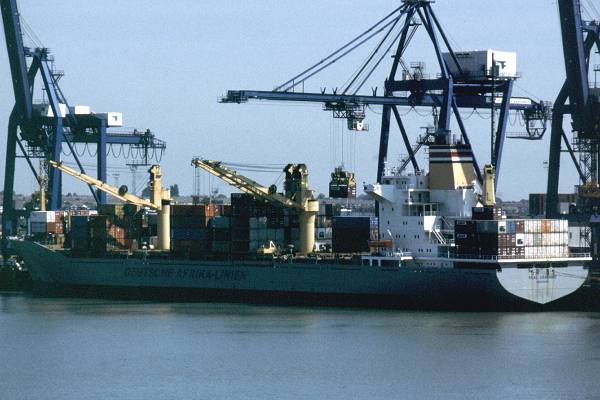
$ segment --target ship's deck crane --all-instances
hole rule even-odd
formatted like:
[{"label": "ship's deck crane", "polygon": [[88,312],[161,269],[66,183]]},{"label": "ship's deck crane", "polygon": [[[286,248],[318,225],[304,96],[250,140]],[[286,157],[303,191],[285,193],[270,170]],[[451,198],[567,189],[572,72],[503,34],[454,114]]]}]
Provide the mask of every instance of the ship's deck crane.
[{"label": "ship's deck crane", "polygon": [[76,178],[122,201],[158,211],[157,227],[158,231],[158,246],[159,250],[170,251],[170,204],[171,200],[170,189],[162,187],[162,175],[160,166],[154,164],[148,171],[150,175],[149,180],[151,197],[149,201],[131,194],[127,193],[127,187],[124,185],[119,188],[110,185],[104,182],[86,175],[81,172],[51,160],[48,164],[52,167]]},{"label": "ship's deck crane", "polygon": [[191,163],[195,168],[200,168],[219,178],[244,192],[280,206],[298,211],[300,226],[300,247],[298,251],[303,254],[309,254],[313,252],[315,236],[315,222],[319,207],[318,201],[313,198],[313,193],[307,187],[308,170],[304,164],[289,164],[283,169],[286,175],[285,184],[285,195],[276,192],[276,186],[266,187],[245,176],[240,175],[234,170],[227,167],[221,162],[198,158],[194,158]]},{"label": "ship's deck crane", "polygon": [[[77,143],[97,145],[97,177],[101,182],[107,179],[107,146],[127,146],[144,155],[163,151],[166,147],[165,142],[158,140],[150,130],[143,132],[112,133],[109,128],[121,125],[119,113],[91,113],[88,108],[70,107],[58,83],[63,73],[54,69],[54,60],[48,49],[40,45],[34,48],[25,47],[21,22],[16,0],[0,0],[0,5],[14,92],[15,104],[9,119],[5,171],[3,206],[3,232],[5,238],[14,232],[15,218],[13,199],[16,161],[18,148],[38,181],[40,181],[32,160],[39,158],[60,163],[64,144],[68,146],[68,152],[72,154],[81,173],[86,173],[74,149]],[[49,210],[59,209],[61,205],[61,171],[50,168],[48,172]],[[41,78],[41,85],[48,103],[37,104],[33,103],[34,87],[36,77]],[[98,204],[106,201],[105,193],[101,190],[95,191],[89,187]],[[147,157],[144,163],[149,164]]]},{"label": "ship's deck crane", "polygon": [[[379,105],[383,107],[377,176],[377,182],[381,182],[382,174],[387,157],[391,117],[393,113],[401,134],[410,162],[415,170],[420,170],[414,153],[421,147],[412,147],[398,107],[433,107],[438,109],[434,133],[429,138],[440,144],[444,144],[449,136],[452,115],[456,119],[462,142],[471,144],[464,123],[459,112],[460,108],[500,110],[500,115],[491,139],[492,146],[491,163],[499,174],[503,148],[510,109],[522,111],[525,119],[528,138],[539,138],[544,134],[549,111],[549,104],[526,98],[512,97],[513,83],[517,76],[495,76],[496,65],[475,75],[468,73],[454,51],[431,6],[432,0],[403,0],[402,5],[364,32],[314,65],[289,80],[272,91],[248,90],[230,90],[220,101],[224,103],[243,103],[251,99],[323,103],[325,110],[332,111],[337,118],[347,118],[349,127],[353,121],[361,122],[367,106]],[[330,93],[322,89],[320,93],[294,92],[307,80],[378,35],[383,37],[366,61],[350,79],[347,85]],[[402,58],[419,26],[423,26],[434,49],[440,72],[438,77],[430,78],[421,74],[411,74]],[[369,95],[357,94],[390,51],[394,52],[392,68],[385,82],[383,95],[378,95],[376,89]],[[475,167],[480,183],[484,178],[475,158]],[[399,69],[403,70],[402,78],[397,77]]]},{"label": "ship's deck crane", "polygon": [[[594,47],[600,52],[600,21],[587,22],[582,20],[581,9],[581,0],[558,0],[566,74],[566,80],[555,102],[552,118],[550,151],[548,166],[548,178],[546,212],[548,219],[558,216],[558,196],[561,152],[563,143],[573,162],[580,180],[578,209],[589,215],[590,211],[590,193],[598,191],[600,151],[600,90],[590,88],[589,77],[590,58]],[[563,128],[564,115],[571,115],[574,138],[570,141]]]}]

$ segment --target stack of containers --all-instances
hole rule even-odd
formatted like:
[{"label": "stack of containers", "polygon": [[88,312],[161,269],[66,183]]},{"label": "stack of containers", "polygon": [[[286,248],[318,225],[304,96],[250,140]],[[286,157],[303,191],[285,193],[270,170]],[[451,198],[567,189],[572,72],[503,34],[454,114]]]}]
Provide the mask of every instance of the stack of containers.
[{"label": "stack of containers", "polygon": [[[266,209],[266,231],[265,244],[268,244],[269,241],[273,241],[277,246],[282,247],[285,245],[285,232],[286,222],[285,209],[279,206],[272,204],[267,204]],[[259,242],[258,247],[262,244]]]},{"label": "stack of containers", "polygon": [[568,220],[539,220],[457,220],[455,226],[455,242],[458,254],[464,257],[473,257],[490,256],[507,259],[561,258],[569,256],[568,241]]},{"label": "stack of containers", "polygon": [[270,241],[281,247],[285,242],[285,230],[283,224],[283,214],[280,219],[277,215],[273,218],[265,217],[250,217],[249,222],[250,231],[249,232],[249,251],[254,252],[262,246],[267,246]]},{"label": "stack of containers", "polygon": [[171,244],[173,252],[180,255],[199,256],[206,254],[210,249],[209,223],[215,217],[215,206],[210,204],[208,205],[175,205],[171,206]]},{"label": "stack of containers", "polygon": [[284,209],[284,241],[286,245],[292,245],[295,249],[299,248],[300,242],[300,229],[298,212],[293,209]]},{"label": "stack of containers", "polygon": [[256,207],[257,200],[251,195],[240,193],[231,193],[231,231],[230,235],[231,239],[231,254],[245,254],[249,252],[250,236],[249,227],[250,229],[250,216],[256,214],[257,206]]},{"label": "stack of containers", "polygon": [[146,213],[142,223],[142,242],[150,244],[151,240],[156,240],[158,230],[157,227],[157,212],[153,210]]},{"label": "stack of containers", "polygon": [[210,234],[211,252],[215,254],[229,254],[231,251],[231,216],[220,215],[213,218],[210,222]]},{"label": "stack of containers", "polygon": [[319,203],[319,212],[316,219],[316,240],[321,241],[330,242],[332,239],[332,230],[333,208],[332,204]]},{"label": "stack of containers", "polygon": [[108,224],[107,243],[110,248],[119,249],[135,250],[140,239],[143,219],[143,214],[140,207],[132,204],[103,204],[98,207],[99,214],[107,217]]},{"label": "stack of containers", "polygon": [[503,211],[501,207],[493,206],[485,206],[481,207],[473,207],[472,212],[472,220],[498,220],[505,219],[507,214]]},{"label": "stack of containers", "polygon": [[[247,194],[233,193],[231,197],[230,235],[231,253],[240,255],[254,252],[262,246],[268,245],[270,241],[281,247],[291,244],[298,248],[300,235],[298,214],[295,210],[284,208],[256,198]],[[219,243],[212,247],[220,247]]]},{"label": "stack of containers", "polygon": [[539,220],[525,220],[524,233],[522,239],[525,250],[526,258],[540,258],[569,257],[569,251],[568,247],[569,239],[568,220]]},{"label": "stack of containers", "polygon": [[75,216],[83,216],[98,215],[98,211],[96,210],[71,210],[73,211],[69,211],[68,214],[70,217]]},{"label": "stack of containers", "polygon": [[64,238],[64,230],[65,218],[64,220],[65,213],[62,211],[32,211],[29,220],[29,232],[32,236],[40,238],[46,238],[50,235],[56,237],[58,242],[62,243],[62,238]]},{"label": "stack of containers", "polygon": [[70,220],[70,246],[73,255],[82,255],[88,252],[90,245],[90,223],[89,225],[90,216],[82,215],[71,215]]},{"label": "stack of containers", "polygon": [[338,253],[348,253],[369,252],[369,242],[372,238],[372,217],[358,217],[340,216],[333,219],[333,233],[332,242],[333,252]]},{"label": "stack of containers", "polygon": [[105,254],[107,249],[108,239],[109,224],[109,220],[108,216],[104,215],[98,215],[89,217],[90,241],[90,245],[89,250],[93,256],[101,256]]}]

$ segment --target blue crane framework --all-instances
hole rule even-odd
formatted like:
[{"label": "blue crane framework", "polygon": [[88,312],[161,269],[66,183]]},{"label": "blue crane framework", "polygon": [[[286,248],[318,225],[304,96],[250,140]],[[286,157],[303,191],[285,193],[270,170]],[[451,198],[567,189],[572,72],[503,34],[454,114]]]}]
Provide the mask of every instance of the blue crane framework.
[{"label": "blue crane framework", "polygon": [[[598,192],[600,136],[600,90],[590,87],[589,78],[590,58],[594,47],[600,52],[600,24],[596,21],[587,22],[582,20],[580,0],[559,0],[558,4],[560,17],[566,73],[566,80],[555,101],[551,125],[551,140],[548,167],[548,178],[546,211],[547,217],[556,217],[559,213],[559,181],[561,152],[567,151],[578,173],[580,182],[578,204],[581,214],[589,214],[593,205],[588,200],[596,196],[588,196]],[[563,125],[565,115],[571,115],[573,136],[570,141],[564,130]]]},{"label": "blue crane framework", "polygon": [[[491,162],[499,173],[509,114],[511,110],[522,111],[527,133],[519,138],[534,140],[540,139],[544,134],[550,113],[549,103],[511,96],[515,77],[494,77],[494,68],[478,76],[464,72],[460,62],[431,6],[432,0],[403,0],[401,5],[367,30],[317,63],[271,91],[249,90],[230,90],[220,101],[224,103],[242,103],[252,99],[323,103],[325,111],[333,111],[334,117],[348,119],[349,128],[354,120],[362,121],[366,107],[376,105],[383,106],[377,174],[377,183],[381,181],[388,153],[391,119],[393,115],[403,140],[408,156],[401,168],[405,168],[410,163],[417,172],[419,168],[416,154],[425,142],[434,141],[439,144],[446,143],[453,115],[460,130],[463,143],[470,145],[470,140],[463,120],[459,112],[461,108],[499,110],[499,118],[491,139]],[[346,86],[328,93],[323,89],[319,93],[295,92],[304,82],[377,35],[383,36],[370,56]],[[432,79],[421,76],[411,76],[409,69],[402,58],[419,26],[423,26],[434,49],[440,74]],[[436,109],[437,120],[434,128],[412,145],[398,107],[432,107]],[[394,53],[391,71],[385,82],[383,95],[378,95],[375,88],[370,95],[359,95],[359,91],[390,51]],[[475,157],[476,172],[481,183],[482,174]],[[444,51],[450,54],[451,66],[443,56]],[[403,73],[403,79],[397,79],[400,67]]]},{"label": "blue crane framework", "polygon": [[[164,142],[156,138],[150,130],[121,133],[114,133],[109,130],[109,114],[91,114],[76,115],[70,111],[69,105],[58,83],[61,74],[56,72],[53,67],[53,58],[46,47],[29,48],[24,46],[22,27],[16,0],[0,0],[1,10],[15,99],[15,104],[9,118],[8,129],[3,202],[3,231],[5,239],[14,231],[16,214],[13,201],[16,159],[22,156],[26,160],[34,176],[40,181],[32,160],[38,158],[60,162],[65,143],[81,172],[85,173],[74,146],[79,143],[92,144],[97,145],[97,178],[102,181],[107,181],[107,146],[116,145],[129,146],[137,151],[143,158],[139,165],[147,165],[151,157],[164,150],[166,146]],[[56,210],[61,208],[61,172],[53,168],[49,168],[48,174],[49,210]],[[41,113],[33,102],[34,84],[36,77],[40,77],[51,112]],[[106,202],[106,193],[94,190],[90,187],[91,192],[98,204]],[[21,156],[17,155],[17,146],[21,152]]]}]

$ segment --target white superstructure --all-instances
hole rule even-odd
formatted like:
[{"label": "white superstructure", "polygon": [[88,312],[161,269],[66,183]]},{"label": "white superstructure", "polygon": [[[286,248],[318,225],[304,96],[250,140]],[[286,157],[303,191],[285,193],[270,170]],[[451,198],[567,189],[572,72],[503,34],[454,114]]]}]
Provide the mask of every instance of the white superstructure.
[{"label": "white superstructure", "polygon": [[[497,228],[491,235],[496,241],[496,247],[482,248],[489,245],[479,241],[473,232],[471,245],[480,248],[463,256],[455,243],[455,222],[471,220],[474,208],[481,209],[483,197],[482,189],[476,176],[471,148],[464,144],[456,143],[449,145],[429,145],[429,172],[423,171],[408,173],[392,168],[386,168],[380,184],[366,185],[365,192],[378,201],[380,241],[392,241],[392,252],[399,259],[404,257],[402,265],[416,267],[496,270],[498,281],[509,292],[516,296],[541,304],[545,304],[572,293],[581,287],[589,274],[584,264],[591,259],[588,255],[570,255],[566,252],[530,251],[518,252],[518,237],[528,235],[526,227],[538,221],[523,221],[523,233],[513,232],[509,234]],[[566,221],[547,220],[547,230],[537,229],[530,236],[542,239],[556,236],[552,227]],[[498,239],[515,238],[515,249],[506,250]],[[495,215],[490,222],[502,226],[507,226],[506,217]],[[550,244],[540,240],[539,247],[531,246],[523,250],[548,250]]]},{"label": "white superstructure", "polygon": [[[473,166],[473,156],[469,146],[462,144],[451,145],[431,145],[429,149],[430,159],[430,172],[405,173],[393,168],[386,169],[381,184],[367,185],[365,192],[379,202],[379,231],[381,240],[392,240],[394,252],[411,253],[416,258],[425,256],[430,257],[447,254],[453,244],[454,220],[471,218],[472,208],[477,205],[481,192]],[[453,266],[444,261],[443,266]]]}]

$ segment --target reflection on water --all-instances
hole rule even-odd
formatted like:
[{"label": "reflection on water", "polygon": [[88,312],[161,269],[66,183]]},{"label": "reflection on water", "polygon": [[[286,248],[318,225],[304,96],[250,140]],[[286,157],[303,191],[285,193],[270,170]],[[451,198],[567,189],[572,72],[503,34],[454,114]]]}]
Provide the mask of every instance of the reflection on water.
[{"label": "reflection on water", "polygon": [[529,399],[600,398],[600,314],[596,313],[446,313],[253,306],[222,304],[121,302],[71,299],[41,299],[18,295],[0,295],[0,399],[170,399],[191,398],[224,399],[240,398],[253,399],[393,399],[397,398],[496,399],[520,398]]}]

